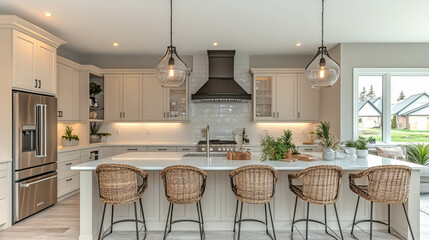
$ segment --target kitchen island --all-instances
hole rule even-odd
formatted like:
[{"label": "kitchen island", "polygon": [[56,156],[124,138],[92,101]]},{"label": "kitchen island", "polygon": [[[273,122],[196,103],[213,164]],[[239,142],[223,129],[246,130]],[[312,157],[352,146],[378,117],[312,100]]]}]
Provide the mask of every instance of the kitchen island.
[{"label": "kitchen island", "polygon": [[[206,189],[202,203],[206,231],[232,231],[236,200],[230,188],[229,172],[239,167],[252,164],[264,164],[272,166],[279,171],[279,177],[273,202],[273,212],[276,231],[286,231],[290,230],[295,197],[289,189],[287,175],[293,172],[299,171],[311,166],[324,165],[336,165],[343,168],[345,172],[341,186],[339,199],[337,205],[342,226],[343,232],[348,232],[351,228],[357,195],[350,191],[348,184],[348,174],[358,172],[374,166],[389,165],[407,165],[413,169],[410,184],[409,200],[406,204],[410,220],[415,237],[419,240],[420,224],[419,218],[420,172],[423,166],[396,160],[370,155],[366,158],[349,157],[332,161],[322,161],[320,153],[312,153],[318,160],[311,162],[300,161],[292,162],[270,161],[261,162],[259,153],[253,153],[251,160],[235,161],[227,160],[225,156],[215,155],[207,159],[203,153],[188,154],[184,153],[167,153],[142,152],[138,153],[127,153],[95,161],[73,166],[72,170],[80,171],[80,240],[88,240],[97,239],[103,205],[99,199],[97,181],[94,171],[98,165],[105,163],[121,163],[133,165],[148,172],[148,187],[142,197],[146,219],[149,231],[164,231],[168,207],[160,174],[160,170],[172,165],[191,165],[207,171],[208,176]],[[391,210],[392,227],[401,235],[411,239],[401,205],[392,205]],[[174,218],[196,218],[195,205],[181,206],[174,207]],[[263,205],[246,205],[243,209],[243,217],[257,218],[264,219]],[[132,204],[115,207],[115,220],[124,219],[134,219]],[[374,219],[387,221],[387,207],[375,203],[374,212]],[[310,205],[310,218],[323,220],[323,207],[318,205]],[[357,219],[369,219],[369,202],[361,201]],[[182,223],[174,226],[173,230],[197,230],[199,225],[186,223]],[[335,217],[332,207],[328,206],[328,224],[332,229],[337,229]],[[115,231],[133,231],[135,227],[134,223],[125,224],[115,226]],[[247,223],[242,226],[243,230],[251,230],[264,229],[263,225]],[[303,201],[298,201],[297,218],[303,218],[305,211]],[[310,230],[323,229],[322,226],[310,224]],[[375,224],[373,229],[385,229],[386,227]],[[111,219],[106,217],[104,226],[108,227]],[[362,229],[369,228],[369,224],[361,224]],[[111,216],[108,211],[105,216]],[[298,225],[301,229],[305,226]]]}]

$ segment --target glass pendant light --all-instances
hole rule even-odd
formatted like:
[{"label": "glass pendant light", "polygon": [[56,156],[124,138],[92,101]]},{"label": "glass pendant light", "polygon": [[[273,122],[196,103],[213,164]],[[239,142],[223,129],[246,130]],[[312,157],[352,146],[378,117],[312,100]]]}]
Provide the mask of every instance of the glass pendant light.
[{"label": "glass pendant light", "polygon": [[305,70],[306,74],[307,83],[314,88],[324,88],[333,86],[338,79],[340,74],[340,68],[337,62],[330,57],[326,47],[324,45],[324,0],[322,0],[322,45],[318,49],[317,53],[313,60],[308,64]]},{"label": "glass pendant light", "polygon": [[170,0],[170,46],[167,47],[167,51],[165,55],[158,64],[156,68],[156,72],[157,78],[161,84],[161,86],[167,88],[171,88],[180,87],[188,78],[190,72],[187,66],[180,58],[177,53],[176,48],[172,43],[172,0]]}]

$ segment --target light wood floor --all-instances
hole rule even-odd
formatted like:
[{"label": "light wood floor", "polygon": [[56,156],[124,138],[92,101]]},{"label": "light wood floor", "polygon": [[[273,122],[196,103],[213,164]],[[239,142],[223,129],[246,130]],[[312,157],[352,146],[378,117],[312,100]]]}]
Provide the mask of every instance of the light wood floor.
[{"label": "light wood floor", "polygon": [[[0,240],[26,240],[30,239],[35,240],[77,240],[79,235],[79,195],[75,195],[42,212],[19,223],[1,232],[0,233]],[[173,232],[168,235],[168,240],[184,240],[199,239],[198,232]],[[429,239],[429,215],[421,212],[421,239]],[[233,239],[231,232],[206,232],[206,240]],[[116,232],[104,239],[115,240],[124,240],[135,239],[135,232]],[[269,237],[261,232],[242,232],[242,240],[258,240],[269,239]],[[292,238],[289,231],[276,231],[278,239],[303,239],[299,232],[295,232]],[[319,240],[332,238],[319,231],[310,231],[309,239]],[[149,232],[146,240],[161,240],[163,232]],[[374,232],[374,239],[398,239],[390,235],[388,235],[384,232]],[[369,239],[369,234],[359,230],[355,232],[358,239]],[[356,239],[348,233],[343,233],[346,240]],[[140,239],[142,239],[144,233],[140,233]]]}]

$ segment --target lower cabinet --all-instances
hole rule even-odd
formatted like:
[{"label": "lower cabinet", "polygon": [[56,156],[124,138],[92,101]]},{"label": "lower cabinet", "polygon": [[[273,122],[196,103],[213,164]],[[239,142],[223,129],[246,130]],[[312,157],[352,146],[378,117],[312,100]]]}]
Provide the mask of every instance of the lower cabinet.
[{"label": "lower cabinet", "polygon": [[80,151],[74,151],[70,152],[60,153],[59,152],[57,161],[58,169],[57,167],[58,176],[57,193],[57,197],[59,198],[67,194],[79,189],[79,172],[70,170],[71,166],[80,164],[81,160],[81,155]]},{"label": "lower cabinet", "polygon": [[12,169],[12,162],[4,162],[0,164],[0,231],[10,226],[11,226],[11,222],[12,210],[11,212],[12,204],[12,175],[11,177]]},{"label": "lower cabinet", "polygon": [[122,147],[114,147],[114,155],[116,155],[129,152],[147,152],[148,150],[148,148],[147,147],[143,147],[126,146]]}]

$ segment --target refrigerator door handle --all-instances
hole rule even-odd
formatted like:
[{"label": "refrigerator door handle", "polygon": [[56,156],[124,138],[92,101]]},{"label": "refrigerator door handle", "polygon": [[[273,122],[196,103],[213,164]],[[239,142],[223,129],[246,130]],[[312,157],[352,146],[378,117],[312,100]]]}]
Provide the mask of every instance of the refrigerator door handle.
[{"label": "refrigerator door handle", "polygon": [[43,128],[43,133],[42,131],[43,137],[43,156],[46,157],[47,157],[47,106],[45,103],[42,107],[43,112],[42,117],[43,115],[43,122],[42,120]]},{"label": "refrigerator door handle", "polygon": [[36,132],[37,136],[36,141],[36,157],[41,158],[47,157],[46,156],[46,126],[46,105],[42,104],[36,104],[35,116],[36,124]]},{"label": "refrigerator door handle", "polygon": [[56,175],[42,179],[32,182],[28,183],[20,183],[20,187],[23,187],[27,188],[34,184],[35,184],[45,181],[55,178],[57,178],[57,175]]}]

